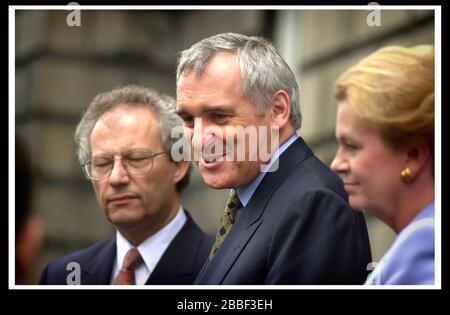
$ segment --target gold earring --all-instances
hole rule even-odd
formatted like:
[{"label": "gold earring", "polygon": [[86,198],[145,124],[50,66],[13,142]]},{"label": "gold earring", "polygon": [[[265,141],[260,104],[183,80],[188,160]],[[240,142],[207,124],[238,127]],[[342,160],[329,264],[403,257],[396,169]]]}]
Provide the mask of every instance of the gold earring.
[{"label": "gold earring", "polygon": [[401,176],[402,180],[406,183],[409,183],[411,180],[411,171],[409,167],[407,167],[401,171]]}]

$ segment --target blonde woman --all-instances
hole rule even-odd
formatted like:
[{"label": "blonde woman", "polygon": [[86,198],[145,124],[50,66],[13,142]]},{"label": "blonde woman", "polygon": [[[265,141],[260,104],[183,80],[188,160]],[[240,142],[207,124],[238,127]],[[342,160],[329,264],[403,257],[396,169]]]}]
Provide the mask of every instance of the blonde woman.
[{"label": "blonde woman", "polygon": [[349,195],[349,203],[355,209],[368,211],[386,223],[398,234],[396,239],[367,280],[365,284],[386,284],[401,285],[434,284],[434,71],[434,47],[423,45],[410,48],[394,46],[382,48],[364,59],[343,74],[336,82],[335,96],[338,101],[336,132],[339,148],[331,166],[334,171],[342,175],[345,189]]}]

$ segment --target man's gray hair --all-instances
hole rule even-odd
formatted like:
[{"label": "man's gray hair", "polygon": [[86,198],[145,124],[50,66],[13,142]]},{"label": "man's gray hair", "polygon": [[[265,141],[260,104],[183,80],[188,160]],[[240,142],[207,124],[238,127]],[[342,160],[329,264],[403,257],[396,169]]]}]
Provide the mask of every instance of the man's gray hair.
[{"label": "man's gray hair", "polygon": [[[159,120],[161,140],[167,154],[171,157],[172,145],[183,138],[182,134],[172,137],[172,130],[177,127],[182,128],[182,120],[175,112],[176,106],[176,102],[174,98],[158,92],[150,88],[131,85],[122,87],[97,95],[89,105],[77,126],[74,138],[76,145],[77,155],[81,164],[85,162],[91,158],[90,136],[95,125],[98,120],[102,115],[115,109],[121,106],[138,106],[150,109]],[[177,188],[179,192],[188,185],[191,169],[191,165],[186,175],[178,184]]]},{"label": "man's gray hair", "polygon": [[284,90],[289,95],[291,104],[290,121],[296,130],[300,128],[302,120],[299,103],[299,89],[294,74],[286,62],[278,53],[269,41],[261,37],[249,36],[233,33],[223,33],[202,40],[186,50],[182,51],[178,61],[177,72],[177,87],[180,82],[180,78],[184,74],[194,71],[198,77],[201,77],[209,61],[218,53],[229,53],[237,56],[240,67],[242,95],[246,97],[256,105],[258,115],[264,115],[272,101],[275,94],[278,90]]}]

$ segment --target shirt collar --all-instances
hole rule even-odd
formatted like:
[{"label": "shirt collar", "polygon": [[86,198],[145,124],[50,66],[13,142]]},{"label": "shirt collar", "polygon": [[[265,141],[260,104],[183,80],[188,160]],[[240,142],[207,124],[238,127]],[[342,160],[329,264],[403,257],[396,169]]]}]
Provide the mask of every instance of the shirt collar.
[{"label": "shirt collar", "polygon": [[278,148],[271,157],[270,161],[264,167],[264,168],[255,179],[245,186],[237,189],[237,193],[239,198],[244,208],[248,203],[252,196],[263,179],[269,169],[271,168],[275,161],[277,161],[279,157],[293,142],[300,137],[295,133],[291,137]]},{"label": "shirt collar", "polygon": [[428,205],[417,214],[411,222],[416,222],[423,219],[428,218],[434,218],[434,208],[435,210],[434,198]]},{"label": "shirt collar", "polygon": [[[186,215],[180,205],[177,215],[164,227],[148,238],[137,247],[142,257],[146,267],[150,270],[150,274],[169,245],[174,238],[182,228],[187,219]],[[119,266],[122,266],[124,258],[130,248],[135,247],[117,231],[116,239],[117,253],[116,258]]]}]

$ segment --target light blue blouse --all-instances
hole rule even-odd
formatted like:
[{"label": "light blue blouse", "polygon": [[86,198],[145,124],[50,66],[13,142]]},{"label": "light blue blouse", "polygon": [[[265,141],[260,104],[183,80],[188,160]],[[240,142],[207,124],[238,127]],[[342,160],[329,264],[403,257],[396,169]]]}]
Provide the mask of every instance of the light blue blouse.
[{"label": "light blue blouse", "polygon": [[419,213],[399,234],[392,245],[369,276],[365,284],[368,285],[433,285],[435,282],[434,274],[435,258],[434,242],[435,238],[434,213],[435,206],[433,201]]}]

